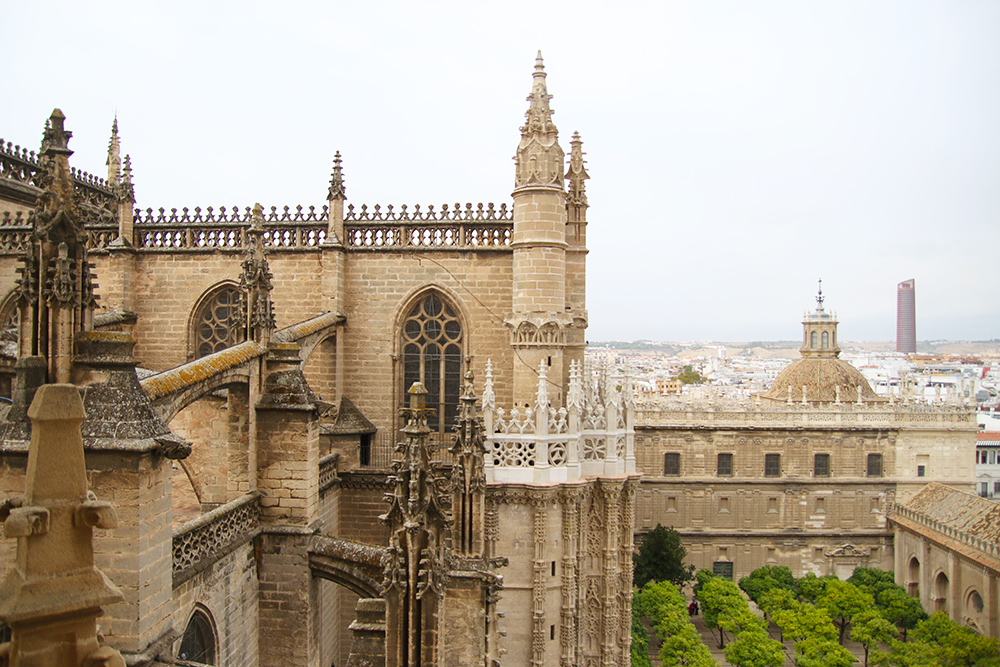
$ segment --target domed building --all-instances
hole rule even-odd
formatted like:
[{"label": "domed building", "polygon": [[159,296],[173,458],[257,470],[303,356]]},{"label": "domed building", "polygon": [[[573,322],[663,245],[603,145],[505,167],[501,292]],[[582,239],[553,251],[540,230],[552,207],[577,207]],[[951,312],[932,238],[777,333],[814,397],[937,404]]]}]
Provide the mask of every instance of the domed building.
[{"label": "domed building", "polygon": [[804,404],[835,405],[845,402],[872,403],[886,401],[884,397],[877,396],[861,373],[847,362],[839,359],[840,351],[837,335],[838,322],[835,313],[827,312],[823,306],[824,298],[821,287],[816,298],[817,308],[811,313],[806,313],[803,320],[803,342],[800,351],[802,358],[793,362],[778,376],[768,391],[761,394],[761,398],[768,401],[799,402]]},{"label": "domed building", "polygon": [[803,317],[802,357],[789,365],[776,379],[770,390],[744,401],[710,400],[637,410],[635,445],[637,465],[644,474],[636,501],[636,540],[660,523],[680,531],[689,563],[737,579],[764,565],[785,565],[798,577],[810,572],[848,577],[856,565],[894,569],[893,532],[886,519],[898,503],[905,502],[931,481],[973,492],[976,420],[969,406],[911,404],[879,398],[859,371],[840,358],[836,315],[824,308],[821,289],[815,310]]}]

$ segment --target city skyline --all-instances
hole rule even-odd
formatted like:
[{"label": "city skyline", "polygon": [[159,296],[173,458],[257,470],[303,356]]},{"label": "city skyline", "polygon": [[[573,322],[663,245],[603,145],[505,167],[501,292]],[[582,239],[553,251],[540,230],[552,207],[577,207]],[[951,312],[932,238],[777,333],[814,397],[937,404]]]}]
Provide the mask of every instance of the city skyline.
[{"label": "city skyline", "polygon": [[1000,312],[988,297],[998,281],[978,265],[975,249],[997,247],[1000,212],[1000,84],[1000,7],[987,2],[909,4],[848,2],[822,7],[787,2],[698,4],[641,3],[607,13],[599,4],[505,5],[502,10],[447,3],[383,8],[310,4],[277,10],[264,2],[203,7],[195,4],[81,6],[59,3],[3,7],[0,14],[14,29],[0,50],[8,63],[31,61],[32,67],[8,67],[3,82],[17,102],[0,109],[0,137],[36,151],[44,121],[55,106],[66,112],[75,167],[101,176],[112,120],[117,112],[124,152],[132,155],[139,208],[323,205],[335,150],[342,152],[349,204],[509,203],[515,150],[536,49],[543,50],[561,146],[580,131],[589,171],[588,303],[591,340],[796,340],[803,312],[813,308],[817,279],[822,277],[827,308],[838,312],[843,340],[894,340],[896,283],[913,277],[921,285],[916,306],[918,340],[985,340],[1000,337]]}]

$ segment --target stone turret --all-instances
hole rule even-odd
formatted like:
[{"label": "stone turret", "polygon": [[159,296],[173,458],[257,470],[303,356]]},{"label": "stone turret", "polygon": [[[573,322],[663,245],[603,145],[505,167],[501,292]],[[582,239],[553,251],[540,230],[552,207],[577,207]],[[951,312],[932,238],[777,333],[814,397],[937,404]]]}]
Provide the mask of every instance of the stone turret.
[{"label": "stone turret", "polygon": [[[538,379],[534,371],[544,362],[551,369],[554,398],[561,402],[563,392],[568,383],[569,360],[582,359],[582,330],[587,319],[584,312],[567,298],[567,201],[564,186],[564,153],[558,142],[558,131],[553,121],[542,56],[539,51],[536,61],[528,109],[516,155],[513,224],[513,311],[505,319],[517,359],[513,369],[515,404],[528,404],[534,396]],[[581,151],[574,186],[582,185],[582,155]],[[575,258],[572,263],[578,274],[582,265]],[[574,335],[569,330],[574,328],[582,329]]]}]

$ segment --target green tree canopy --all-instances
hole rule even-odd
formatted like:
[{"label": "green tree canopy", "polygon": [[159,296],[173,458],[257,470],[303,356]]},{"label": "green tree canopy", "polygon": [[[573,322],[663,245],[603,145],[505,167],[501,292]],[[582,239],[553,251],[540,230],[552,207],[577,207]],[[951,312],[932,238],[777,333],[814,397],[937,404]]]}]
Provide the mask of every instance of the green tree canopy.
[{"label": "green tree canopy", "polygon": [[901,628],[903,641],[906,641],[908,631],[912,629],[920,622],[928,618],[918,598],[914,598],[907,594],[903,588],[898,586],[894,588],[886,589],[879,593],[876,601],[884,617]]},{"label": "green tree canopy", "polygon": [[834,640],[816,636],[806,639],[796,643],[796,658],[795,662],[798,667],[853,667],[855,660],[853,655]]},{"label": "green tree canopy", "polygon": [[759,605],[762,595],[776,588],[785,589],[791,591],[795,591],[795,580],[790,569],[784,566],[764,566],[755,570],[749,575],[740,579],[739,586],[748,596],[752,600]]},{"label": "green tree canopy", "polygon": [[899,587],[895,582],[894,574],[888,571],[876,568],[856,567],[852,575],[847,581],[853,584],[859,588],[869,593],[877,600],[880,593],[885,590]]},{"label": "green tree canopy", "polygon": [[817,606],[827,610],[839,630],[838,643],[843,644],[847,628],[854,616],[874,606],[874,600],[872,596],[849,582],[833,579],[827,583],[825,590],[817,599]]},{"label": "green tree canopy", "polygon": [[887,652],[873,651],[872,664],[884,667],[1000,667],[1000,646],[997,639],[979,635],[969,628],[955,623],[942,612],[936,612],[927,619],[918,623],[911,633],[910,642],[890,641],[891,650]]},{"label": "green tree canopy", "polygon": [[690,365],[684,365],[679,373],[673,378],[679,380],[684,384],[698,384],[706,382],[707,378],[703,376]]},{"label": "green tree canopy", "polygon": [[771,638],[763,628],[751,628],[741,632],[724,650],[727,661],[736,667],[781,667],[785,662],[786,657],[781,643]]},{"label": "green tree canopy", "polygon": [[649,581],[668,581],[681,588],[693,578],[694,566],[684,564],[686,549],[682,546],[680,536],[676,530],[658,525],[643,538],[637,554],[633,555],[634,565],[633,581],[635,585],[641,588]]},{"label": "green tree canopy", "polygon": [[826,586],[830,581],[838,580],[836,576],[830,575],[826,575],[822,577],[817,577],[814,573],[810,572],[795,581],[799,597],[808,601],[815,602],[822,593],[825,592]]},{"label": "green tree canopy", "polygon": [[862,645],[864,652],[864,667],[868,667],[869,653],[871,649],[877,648],[878,644],[886,644],[899,635],[899,631],[894,624],[884,617],[880,611],[876,609],[869,608],[858,613],[851,619],[851,638]]}]

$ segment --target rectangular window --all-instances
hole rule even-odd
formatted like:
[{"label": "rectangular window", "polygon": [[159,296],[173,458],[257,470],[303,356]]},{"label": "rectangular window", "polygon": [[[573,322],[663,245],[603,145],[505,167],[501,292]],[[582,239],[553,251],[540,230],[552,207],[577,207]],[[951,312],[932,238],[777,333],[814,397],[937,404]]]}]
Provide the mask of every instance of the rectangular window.
[{"label": "rectangular window", "polygon": [[814,477],[828,477],[830,474],[830,455],[827,453],[818,453],[814,455]]},{"label": "rectangular window", "polygon": [[729,498],[727,497],[721,497],[719,500],[719,513],[729,513],[730,509]]},{"label": "rectangular window", "polygon": [[918,465],[917,468],[917,477],[924,477],[925,475],[925,466],[923,465]]},{"label": "rectangular window", "polygon": [[989,453],[989,464],[993,464],[996,462],[995,459],[995,454],[996,454],[994,450],[990,450]]},{"label": "rectangular window", "polygon": [[675,496],[668,496],[666,500],[666,512],[677,512],[677,500]]},{"label": "rectangular window", "polygon": [[664,453],[664,476],[675,476],[680,474],[680,453]]},{"label": "rectangular window", "polygon": [[767,500],[767,513],[772,514],[778,514],[778,497],[769,497]]},{"label": "rectangular window", "polygon": [[994,493],[996,494],[1000,494],[1000,481],[995,481],[994,484]]},{"label": "rectangular window", "polygon": [[882,454],[872,453],[874,454],[868,454],[867,459],[867,477],[882,477]]},{"label": "rectangular window", "polygon": [[764,473],[765,477],[781,477],[781,454],[765,454],[765,468]]},{"label": "rectangular window", "polygon": [[718,561],[713,563],[713,573],[717,576],[732,580],[733,578],[733,563],[731,562]]},{"label": "rectangular window", "polygon": [[982,484],[981,482],[980,496],[985,498],[988,497],[988,482],[983,482]]},{"label": "rectangular window", "polygon": [[733,453],[719,453],[717,456],[717,476],[732,476],[733,472]]}]

